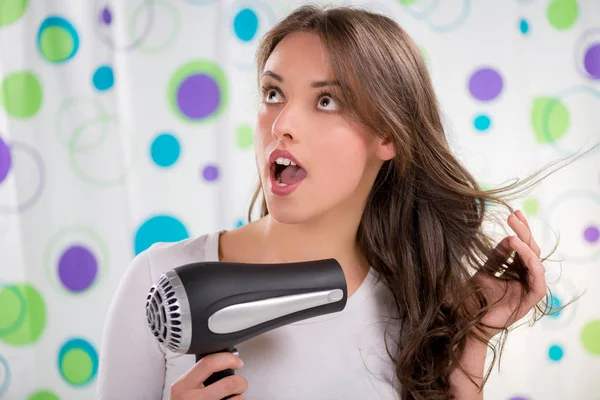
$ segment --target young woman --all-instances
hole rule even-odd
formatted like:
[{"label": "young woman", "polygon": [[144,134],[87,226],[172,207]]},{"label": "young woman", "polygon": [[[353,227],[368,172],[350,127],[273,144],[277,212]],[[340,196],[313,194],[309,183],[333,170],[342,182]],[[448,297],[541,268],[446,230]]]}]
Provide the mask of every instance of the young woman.
[{"label": "young woman", "polygon": [[[257,52],[258,81],[263,93],[255,125],[255,151],[260,182],[248,215],[262,191],[261,218],[237,229],[214,232],[175,243],[158,243],[136,257],[124,277],[109,312],[101,355],[98,387],[100,400],[131,399],[214,400],[237,394],[233,399],[269,400],[396,399],[482,399],[486,350],[492,347],[491,336],[502,333],[532,310],[545,312],[546,285],[540,250],[521,211],[514,212],[502,196],[528,189],[517,184],[486,192],[450,151],[443,129],[438,103],[423,59],[410,37],[391,19],[356,8],[302,6],[265,34]],[[347,278],[349,299],[344,311],[285,326],[238,345],[239,357],[226,353],[211,355],[196,363],[193,355],[174,354],[158,346],[147,325],[144,309],[146,293],[160,274],[180,265],[200,261],[228,261],[258,263],[283,263],[328,258],[338,259]],[[507,222],[515,233],[496,244],[481,228],[493,204],[511,210]],[[236,375],[204,387],[202,383],[213,373],[227,368],[236,368]]]}]

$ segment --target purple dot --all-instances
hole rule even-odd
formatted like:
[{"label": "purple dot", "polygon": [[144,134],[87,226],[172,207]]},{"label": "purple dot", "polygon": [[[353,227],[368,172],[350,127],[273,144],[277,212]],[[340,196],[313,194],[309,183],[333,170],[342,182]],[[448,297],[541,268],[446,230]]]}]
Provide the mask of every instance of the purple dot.
[{"label": "purple dot", "polygon": [[111,24],[112,20],[112,14],[109,7],[107,6],[102,10],[101,15],[101,19],[104,24],[109,25]]},{"label": "purple dot", "polygon": [[596,79],[600,79],[600,42],[590,47],[586,52],[584,59],[584,66],[586,70],[592,77]]},{"label": "purple dot", "polygon": [[68,248],[62,255],[59,261],[59,276],[61,281],[66,288],[72,291],[77,292],[87,289],[93,282],[97,274],[98,266],[96,259],[89,249],[81,246],[75,245]]},{"label": "purple dot", "polygon": [[9,149],[5,142],[0,137],[0,183],[5,179],[8,174],[11,167],[11,154]]},{"label": "purple dot", "polygon": [[209,165],[204,168],[203,172],[203,176],[205,180],[209,181],[213,181],[217,179],[218,179],[219,171],[217,166]]},{"label": "purple dot", "polygon": [[514,396],[516,397],[512,397],[508,400],[530,400],[529,398],[520,396]]},{"label": "purple dot", "polygon": [[489,68],[484,68],[475,72],[471,77],[469,81],[469,89],[472,95],[477,99],[483,101],[491,100],[497,97],[502,90],[503,84],[502,78],[496,70]]},{"label": "purple dot", "polygon": [[585,240],[591,243],[595,243],[600,237],[600,230],[595,226],[591,226],[587,228],[586,228],[584,232],[584,236]]},{"label": "purple dot", "polygon": [[204,74],[194,74],[182,81],[177,94],[177,103],[182,113],[192,119],[201,119],[206,117],[213,113],[218,108],[220,101],[220,94],[218,85],[213,78]]}]

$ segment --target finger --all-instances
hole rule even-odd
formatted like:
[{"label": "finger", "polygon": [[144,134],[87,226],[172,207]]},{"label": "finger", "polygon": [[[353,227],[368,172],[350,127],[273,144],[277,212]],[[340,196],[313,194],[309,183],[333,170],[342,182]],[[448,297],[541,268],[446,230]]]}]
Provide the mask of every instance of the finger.
[{"label": "finger", "polygon": [[237,375],[228,376],[213,383],[202,389],[202,393],[206,398],[215,399],[221,399],[227,396],[241,394],[247,390],[248,386],[247,380],[244,377]]},{"label": "finger", "polygon": [[230,398],[230,400],[246,400],[246,397],[243,395],[237,395],[235,396]]},{"label": "finger", "polygon": [[[531,248],[535,252],[534,246],[535,241],[533,240],[532,233],[529,229],[515,214],[511,214],[508,219],[508,223],[515,232],[519,238]],[[539,259],[539,253],[538,256]]]},{"label": "finger", "polygon": [[539,257],[540,257],[541,251],[533,236],[532,230],[531,229],[526,218],[523,213],[519,210],[515,211],[515,215],[526,227],[529,231],[531,235],[531,241],[525,243],[529,243],[529,244],[532,249],[537,255]]},{"label": "finger", "polygon": [[516,236],[513,236],[511,240],[511,245],[519,255],[524,262],[529,271],[529,281],[531,290],[526,301],[531,301],[531,306],[535,305],[546,293],[545,269],[543,265],[539,260],[539,258],[529,246]]},{"label": "finger", "polygon": [[221,352],[217,353],[211,354],[202,358],[179,379],[177,383],[177,390],[183,391],[201,387],[203,387],[203,382],[207,380],[214,372],[222,371],[228,369],[240,369],[243,365],[243,361],[237,356],[229,352]]}]

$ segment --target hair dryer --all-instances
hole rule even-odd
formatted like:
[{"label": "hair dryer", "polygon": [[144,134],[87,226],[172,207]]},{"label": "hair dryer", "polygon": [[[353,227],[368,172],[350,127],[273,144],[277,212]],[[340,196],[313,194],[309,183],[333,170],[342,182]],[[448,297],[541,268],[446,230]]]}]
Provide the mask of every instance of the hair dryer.
[{"label": "hair dryer", "polygon": [[[260,264],[221,262],[200,262],[188,264],[175,268],[161,275],[150,289],[146,302],[146,316],[151,331],[158,341],[173,352],[196,355],[196,360],[213,353],[229,351],[237,355],[236,345],[268,331],[294,322],[322,315],[341,311],[345,308],[347,300],[347,285],[344,273],[339,263],[334,258],[303,262],[272,264]],[[231,368],[213,374],[204,382],[205,386],[235,373]]]}]

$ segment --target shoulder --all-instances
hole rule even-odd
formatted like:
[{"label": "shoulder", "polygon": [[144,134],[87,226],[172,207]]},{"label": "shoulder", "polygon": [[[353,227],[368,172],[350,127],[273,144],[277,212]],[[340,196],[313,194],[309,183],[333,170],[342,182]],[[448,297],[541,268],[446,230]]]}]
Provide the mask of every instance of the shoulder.
[{"label": "shoulder", "polygon": [[210,261],[218,261],[218,244],[220,231],[213,231],[194,237],[175,242],[157,242],[152,245],[142,253],[136,256],[146,260],[146,266],[153,281],[157,279],[161,274],[179,266],[195,262]]}]

